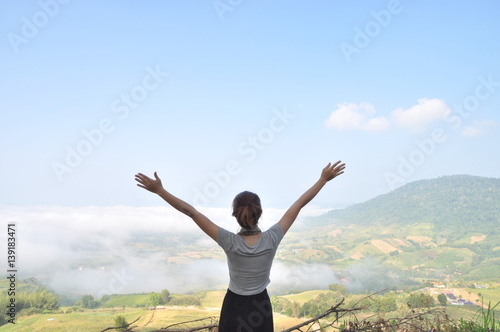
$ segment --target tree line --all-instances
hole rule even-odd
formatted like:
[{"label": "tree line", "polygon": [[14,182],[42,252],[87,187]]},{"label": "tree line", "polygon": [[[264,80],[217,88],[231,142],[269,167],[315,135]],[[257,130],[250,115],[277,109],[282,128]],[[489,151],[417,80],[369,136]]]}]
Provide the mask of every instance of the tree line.
[{"label": "tree line", "polygon": [[[271,301],[274,311],[288,316],[300,318],[305,317],[314,317],[328,310],[334,303],[338,303],[344,299],[345,307],[363,307],[363,310],[368,312],[383,313],[395,311],[402,305],[414,308],[430,308],[436,306],[434,297],[428,294],[417,292],[402,295],[392,291],[381,294],[377,294],[370,296],[359,294],[348,294],[344,286],[337,284],[330,284],[328,290],[301,304],[293,300],[289,300],[281,296],[272,296]],[[447,305],[447,300],[445,295],[441,294],[438,298],[439,305]]]},{"label": "tree line", "polygon": [[[31,292],[29,291],[16,292],[15,297],[15,309],[18,316],[35,314],[52,311],[59,309],[58,300],[59,302],[59,297],[54,293],[45,289]],[[10,303],[10,297],[6,296],[2,296],[0,299],[0,308],[7,308]],[[0,316],[0,326],[6,324],[8,321],[8,317],[5,313],[5,310],[2,310],[2,314]]]}]

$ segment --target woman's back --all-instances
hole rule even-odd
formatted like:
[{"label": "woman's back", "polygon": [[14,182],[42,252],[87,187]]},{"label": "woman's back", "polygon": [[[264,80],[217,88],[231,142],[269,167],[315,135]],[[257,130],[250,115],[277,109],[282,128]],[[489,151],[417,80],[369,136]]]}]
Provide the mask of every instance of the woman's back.
[{"label": "woman's back", "polygon": [[284,235],[282,228],[277,223],[268,230],[260,234],[253,245],[249,245],[245,240],[244,236],[238,235],[221,228],[219,230],[217,241],[219,245],[223,248],[227,256],[230,278],[229,289],[237,294],[244,295],[250,295],[257,294],[263,291],[270,282],[269,278],[271,266],[278,246]]}]

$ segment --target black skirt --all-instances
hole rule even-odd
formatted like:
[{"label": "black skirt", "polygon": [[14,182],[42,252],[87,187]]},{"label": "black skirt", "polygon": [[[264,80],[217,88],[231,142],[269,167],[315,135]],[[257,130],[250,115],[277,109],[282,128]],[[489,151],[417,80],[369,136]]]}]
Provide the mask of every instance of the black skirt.
[{"label": "black skirt", "polygon": [[236,294],[228,289],[223,302],[219,323],[219,332],[273,332],[273,320],[272,309],[270,299],[266,290],[256,295],[244,296]]}]

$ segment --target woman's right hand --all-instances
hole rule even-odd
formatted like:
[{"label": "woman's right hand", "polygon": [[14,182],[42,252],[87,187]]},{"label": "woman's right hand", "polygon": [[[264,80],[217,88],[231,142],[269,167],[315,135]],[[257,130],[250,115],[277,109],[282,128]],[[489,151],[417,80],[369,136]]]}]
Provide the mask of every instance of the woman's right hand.
[{"label": "woman's right hand", "polygon": [[136,185],[147,190],[154,193],[158,194],[163,188],[162,183],[160,178],[158,176],[156,171],[154,174],[155,179],[154,180],[145,175],[141,173],[139,173],[135,175],[135,180],[139,183]]}]

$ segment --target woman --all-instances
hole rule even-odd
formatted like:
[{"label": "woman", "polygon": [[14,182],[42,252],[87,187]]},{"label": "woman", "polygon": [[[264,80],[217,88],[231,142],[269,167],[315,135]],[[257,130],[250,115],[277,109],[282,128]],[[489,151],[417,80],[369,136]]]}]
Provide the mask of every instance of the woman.
[{"label": "woman", "polygon": [[189,217],[209,236],[221,246],[227,255],[230,279],[228,289],[223,302],[219,323],[219,332],[266,332],[273,331],[273,320],[271,304],[266,288],[270,281],[269,276],[273,259],[280,241],[291,226],[302,208],[314,198],[326,183],[344,172],[345,165],[339,161],[334,164],[330,163],[323,169],[320,177],[313,186],[309,189],[289,208],[278,222],[265,232],[259,230],[258,223],[262,210],[259,197],[253,193],[245,191],[237,195],[233,202],[233,214],[242,230],[236,234],[219,227],[192,206],[171,194],[164,189],[161,181],[155,171],[153,180],[140,172],[135,177],[138,186],[157,194],[173,207]]}]

